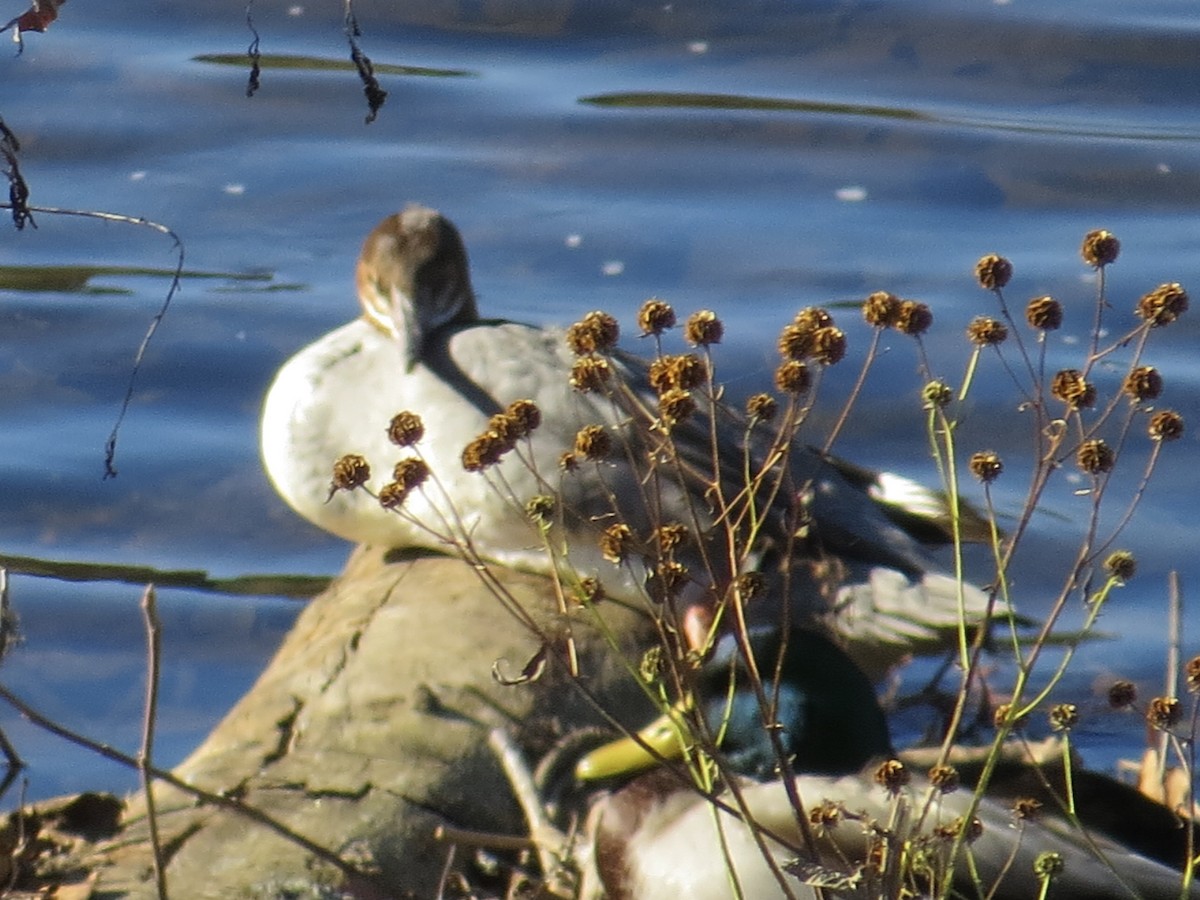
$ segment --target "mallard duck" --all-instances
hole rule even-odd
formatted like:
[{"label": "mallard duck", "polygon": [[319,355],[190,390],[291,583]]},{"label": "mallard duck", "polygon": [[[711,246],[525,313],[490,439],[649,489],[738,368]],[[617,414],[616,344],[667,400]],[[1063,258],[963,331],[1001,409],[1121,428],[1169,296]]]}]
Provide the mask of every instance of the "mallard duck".
[{"label": "mallard duck", "polygon": [[[1109,814],[1082,831],[1057,812],[1049,785],[1062,785],[1061,771],[1039,774],[1029,766],[1001,766],[986,796],[975,807],[969,787],[945,792],[894,762],[886,721],[869,680],[829,639],[810,631],[793,630],[785,641],[772,629],[755,629],[747,640],[764,681],[767,699],[779,694],[773,721],[803,811],[799,813],[779,775],[779,755],[770,738],[740,645],[733,634],[725,635],[693,684],[698,727],[713,735],[725,732],[719,753],[725,777],[738,786],[705,796],[676,769],[659,769],[596,801],[589,817],[590,842],[582,896],[652,900],[659,898],[817,897],[816,885],[828,887],[834,897],[924,896],[949,870],[947,860],[961,822],[972,816],[971,840],[962,845],[953,874],[954,897],[1174,898],[1200,895],[1200,887],[1183,894],[1180,866],[1187,856],[1186,833],[1173,813],[1116,781],[1092,773],[1072,772],[1079,816],[1094,808]],[[679,755],[678,728],[659,721],[635,739],[623,739],[583,757],[575,770],[584,781],[609,779]],[[1037,819],[1019,819],[1012,810],[1016,796],[1039,796],[1044,805]],[[1038,871],[1054,873],[1044,896]]]},{"label": "mallard duck", "polygon": [[[481,559],[539,572],[572,571],[565,580],[597,576],[610,596],[635,597],[662,567],[663,555],[647,538],[657,526],[677,522],[703,537],[677,553],[690,578],[680,607],[714,605],[734,574],[710,512],[714,449],[705,390],[691,391],[698,409],[686,420],[664,429],[647,364],[613,348],[602,355],[609,376],[600,390],[578,391],[571,383],[577,358],[559,330],[478,317],[464,244],[455,226],[434,210],[412,206],[383,220],[366,239],[356,268],[360,317],[313,342],[284,363],[267,392],[261,423],[261,452],[270,481],[290,506],[315,525],[354,542],[441,551],[466,546]],[[790,556],[790,601],[804,619],[830,618],[851,649],[881,670],[907,652],[939,646],[960,620],[960,603],[972,622],[981,619],[987,604],[982,592],[939,571],[924,543],[946,536],[935,523],[946,507],[931,493],[904,479],[867,472],[798,445],[786,453],[784,489],[770,495],[757,544],[737,566],[773,573],[779,594],[781,552]],[[495,465],[464,470],[464,449],[498,427],[496,418],[520,400],[531,400],[540,412],[541,425]],[[721,411],[715,453],[727,498],[744,488],[744,424]],[[400,509],[385,509],[377,499],[398,459],[419,452],[433,476],[407,495]],[[330,492],[332,463],[350,453],[363,455],[372,466],[366,490]],[[425,430],[416,450],[399,448],[389,440],[389,421],[402,410],[419,414]],[[580,428],[598,424],[611,448],[601,463],[582,462],[576,443]],[[599,544],[606,528],[627,524],[633,552]],[[547,532],[531,519],[526,504],[547,494],[557,499],[552,513],[541,512]],[[803,524],[803,544],[797,548],[797,523]]]}]

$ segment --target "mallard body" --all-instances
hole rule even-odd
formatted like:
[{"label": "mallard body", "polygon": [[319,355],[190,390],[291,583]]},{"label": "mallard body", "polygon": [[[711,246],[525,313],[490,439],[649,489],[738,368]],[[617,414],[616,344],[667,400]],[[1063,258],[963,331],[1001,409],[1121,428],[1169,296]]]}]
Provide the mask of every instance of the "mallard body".
[{"label": "mallard body", "polygon": [[[923,895],[950,875],[961,896],[990,896],[1000,900],[1038,897],[1042,885],[1035,866],[1051,852],[1061,864],[1046,896],[1074,898],[1180,898],[1183,878],[1178,868],[1187,856],[1185,831],[1169,811],[1110,779],[1090,773],[1075,773],[1076,807],[1084,826],[1067,821],[1044,785],[1061,784],[1061,775],[1012,765],[1000,767],[986,795],[976,803],[969,786],[943,793],[923,774],[880,768],[892,756],[886,721],[869,681],[839,649],[819,634],[795,630],[785,640],[771,629],[754,629],[746,641],[763,676],[769,715],[753,690],[743,649],[731,634],[721,639],[713,656],[692,683],[698,728],[712,735],[726,732],[717,755],[737,789],[720,791],[714,804],[676,771],[660,769],[596,801],[589,817],[584,896],[644,900],[683,896],[711,900],[731,898],[817,897],[813,883],[838,889],[832,896],[870,898]],[[641,747],[625,740],[584,757],[576,770],[584,779],[613,778],[623,764],[630,771],[653,762]],[[1033,795],[1044,805],[1034,818],[1017,818],[1013,800]],[[969,817],[977,821],[975,833],[949,865],[957,831]],[[779,776],[781,749],[800,808]],[[670,755],[665,742],[651,742],[655,750]],[[761,831],[761,847],[748,821]],[[778,735],[781,747],[772,745],[770,732]],[[1200,897],[1198,887],[1181,896]]]},{"label": "mallard body", "polygon": [[[788,896],[742,820],[679,788],[677,780],[669,787],[656,778],[665,793],[655,796],[645,783],[603,811],[594,826],[606,832],[596,846],[616,858],[613,844],[621,838],[606,831],[636,827],[633,841],[625,844],[621,873],[594,895],[616,900],[654,900],[687,897],[697,900],[725,900],[738,896],[732,884],[735,875],[743,897],[763,900]],[[1086,837],[1058,816],[1046,815],[1036,822],[1019,823],[1005,804],[985,798],[974,811],[983,831],[962,853],[956,883],[963,896],[974,896],[965,869],[970,856],[986,894],[998,882],[995,900],[1038,898],[1041,885],[1034,868],[1039,855],[1050,852],[1060,854],[1063,867],[1046,896],[1063,898],[1172,900],[1181,896],[1182,873],[1144,856],[1099,833]],[[796,788],[809,810],[820,804],[838,804],[861,819],[844,818],[818,838],[816,862],[783,876],[788,888],[797,899],[818,897],[806,879],[838,889],[834,897],[873,898],[894,896],[895,886],[858,868],[868,858],[867,823],[885,826],[893,821],[893,808],[900,807],[909,826],[933,790],[925,778],[916,779],[894,798],[875,782],[868,771],[839,777],[806,775],[796,777]],[[811,859],[796,825],[796,814],[781,783],[746,783],[740,788],[751,818],[780,839],[763,837],[776,867]],[[918,834],[931,835],[965,815],[972,799],[968,790],[936,799]],[[931,837],[928,852],[944,866],[952,843],[949,838]],[[639,810],[616,809],[632,802]],[[1200,888],[1183,895],[1198,898]],[[925,890],[920,879],[910,888]]]}]

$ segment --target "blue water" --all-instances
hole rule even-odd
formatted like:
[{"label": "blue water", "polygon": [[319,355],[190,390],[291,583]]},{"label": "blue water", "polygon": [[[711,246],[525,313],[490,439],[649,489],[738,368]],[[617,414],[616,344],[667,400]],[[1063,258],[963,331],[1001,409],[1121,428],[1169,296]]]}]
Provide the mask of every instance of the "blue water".
[{"label": "blue water", "polygon": [[[880,287],[930,303],[938,323],[926,343],[943,376],[957,381],[968,354],[961,328],[996,304],[971,278],[980,254],[1003,251],[1017,268],[1008,296],[1018,311],[1029,297],[1051,292],[1068,306],[1068,324],[1049,339],[1050,368],[1080,365],[1095,287],[1077,252],[1084,232],[1108,227],[1124,244],[1109,277],[1114,334],[1129,326],[1135,298],[1164,280],[1200,289],[1200,25],[1190,2],[1094,3],[1037,2],[577,3],[528,0],[509,4],[357,3],[362,48],[375,63],[466,71],[462,78],[380,74],[389,99],[370,126],[358,78],[349,70],[264,68],[257,95],[245,97],[247,68],[195,61],[202,54],[241,54],[250,40],[240,11],[197,3],[68,4],[46,34],[27,35],[23,54],[0,55],[0,115],[22,141],[21,164],[34,204],[144,216],[173,228],[185,242],[187,270],[218,277],[187,278],[143,365],[117,450],[118,479],[101,482],[104,444],[124,391],[134,350],[169,284],[166,275],[98,274],[83,291],[0,290],[0,553],[205,570],[220,576],[262,571],[335,574],[349,548],[296,519],[273,494],[257,463],[255,418],[270,375],[291,352],[355,315],[351,270],[361,239],[379,218],[414,199],[443,210],[464,232],[486,314],[558,323],[600,306],[628,318],[653,293],[686,310],[714,307],[728,324],[717,362],[739,394],[765,385],[777,329],[801,305],[853,301]],[[14,576],[11,589],[27,638],[0,670],[4,683],[79,730],[129,750],[137,749],[144,663],[137,587],[61,583]],[[1136,551],[1142,568],[1101,622],[1118,640],[1087,647],[1064,698],[1087,704],[1093,686],[1121,674],[1151,687],[1161,681],[1167,570],[1195,583],[1200,536],[1194,505],[1196,440],[1191,434],[1169,451],[1122,544]],[[168,647],[159,761],[178,761],[252,681],[295,615],[295,602],[163,591]],[[846,456],[932,481],[911,342],[893,336],[838,449]],[[174,267],[171,243],[156,232],[40,213],[37,230],[0,225],[0,266]],[[1022,608],[1036,614],[1056,592],[1088,503],[1065,478],[1048,496],[1014,578]],[[996,497],[1005,516],[1020,510],[1030,439],[995,359],[985,359],[962,442],[1003,452],[1009,468]],[[134,777],[50,739],[0,711],[0,724],[30,762],[30,797],[89,786],[130,787]],[[264,53],[347,59],[339,6],[254,5]],[[1194,318],[1158,333],[1148,358],[1168,381],[1164,401],[1199,425]],[[741,96],[741,108],[604,106],[581,100],[633,93]],[[1137,752],[1137,724],[1096,711],[1089,762]],[[829,419],[854,376],[850,360],[830,376],[819,418]],[[841,315],[855,349],[870,337],[853,311]],[[793,108],[762,109],[761,100],[792,101]]]}]

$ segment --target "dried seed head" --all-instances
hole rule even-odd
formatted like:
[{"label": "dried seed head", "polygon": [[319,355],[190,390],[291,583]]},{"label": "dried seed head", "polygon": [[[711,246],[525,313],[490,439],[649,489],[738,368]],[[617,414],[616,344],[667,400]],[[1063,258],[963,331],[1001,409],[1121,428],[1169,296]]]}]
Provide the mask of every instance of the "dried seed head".
[{"label": "dried seed head", "polygon": [[498,413],[489,418],[487,430],[496,436],[503,446],[503,452],[511,451],[523,434],[520,423],[506,413]]},{"label": "dried seed head", "polygon": [[556,506],[554,497],[546,494],[540,494],[532,497],[526,502],[525,509],[526,515],[534,522],[538,524],[548,524],[551,520]]},{"label": "dried seed head", "polygon": [[980,285],[986,290],[999,290],[1006,286],[1010,280],[1013,272],[1012,264],[1007,258],[994,254],[989,254],[981,258],[977,263],[975,269],[975,275]]},{"label": "dried seed head", "polygon": [[1114,262],[1117,258],[1120,250],[1120,242],[1112,233],[1106,230],[1093,230],[1086,235],[1082,243],[1081,254],[1085,262],[1089,265],[1099,268]]},{"label": "dried seed head", "polygon": [[632,546],[632,533],[628,525],[619,523],[609,526],[601,535],[599,541],[599,547],[604,558],[612,563],[619,564],[625,561]]},{"label": "dried seed head", "polygon": [[696,403],[689,391],[674,388],[662,394],[659,399],[659,412],[663,423],[668,427],[672,427],[690,417],[696,411]]},{"label": "dried seed head", "polygon": [[1014,803],[1012,809],[1014,816],[1018,819],[1028,821],[1037,820],[1043,805],[1039,800],[1031,797],[1023,797],[1017,799]]},{"label": "dried seed head", "polygon": [[520,399],[511,403],[505,411],[507,415],[518,423],[523,437],[537,429],[541,423],[541,413],[539,408],[533,400],[527,399]]},{"label": "dried seed head", "polygon": [[686,566],[675,560],[660,561],[655,567],[651,595],[660,600],[676,596],[688,581],[688,572]]},{"label": "dried seed head", "polygon": [[1139,300],[1136,312],[1139,317],[1156,327],[1173,323],[1188,309],[1189,303],[1188,294],[1179,283],[1165,283],[1145,295]]},{"label": "dried seed head", "polygon": [[747,401],[746,408],[747,416],[753,421],[770,422],[777,413],[778,406],[777,401],[767,393],[759,393],[751,396]]},{"label": "dried seed head", "polygon": [[663,647],[659,644],[646,649],[639,663],[639,675],[644,683],[653,684],[660,680],[665,671],[665,666],[663,656]]},{"label": "dried seed head", "polygon": [[932,767],[928,773],[931,784],[939,793],[946,794],[955,792],[960,787],[960,775],[954,766],[942,764]]},{"label": "dried seed head", "polygon": [[1179,699],[1175,697],[1159,696],[1151,700],[1145,715],[1146,721],[1151,728],[1162,731],[1170,729],[1182,719],[1183,709]]},{"label": "dried seed head", "polygon": [[421,440],[424,434],[424,426],[420,417],[416,414],[409,411],[402,411],[391,419],[387,432],[389,440],[394,444],[401,447],[412,446]]},{"label": "dried seed head", "polygon": [[398,481],[386,483],[380,490],[377,496],[378,504],[385,509],[391,510],[399,508],[407,497],[409,490],[404,484]]},{"label": "dried seed head", "polygon": [[1143,402],[1157,398],[1161,394],[1163,387],[1163,379],[1157,370],[1150,366],[1139,366],[1130,371],[1122,386],[1122,391],[1136,402]]},{"label": "dried seed head", "polygon": [[1162,410],[1151,417],[1148,429],[1149,435],[1153,441],[1166,442],[1177,440],[1184,435],[1184,421],[1180,414],[1172,410]]},{"label": "dried seed head", "polygon": [[802,329],[812,332],[822,328],[833,327],[834,323],[833,316],[823,307],[806,307],[798,312],[793,320],[793,324]]},{"label": "dried seed head", "polygon": [[705,361],[695,354],[682,354],[670,358],[669,373],[672,382],[672,386],[684,390],[690,390],[704,384],[708,376],[708,367]]},{"label": "dried seed head", "polygon": [[1136,572],[1137,565],[1135,557],[1129,551],[1117,550],[1110,554],[1104,562],[1104,568],[1108,576],[1123,582],[1127,582],[1132,579]]},{"label": "dried seed head", "polygon": [[670,356],[660,356],[652,360],[648,368],[648,380],[651,387],[660,395],[673,387]]},{"label": "dried seed head", "polygon": [[1007,328],[999,320],[989,317],[980,316],[973,319],[967,329],[967,335],[970,341],[977,346],[1000,345],[1007,337]]},{"label": "dried seed head", "polygon": [[809,808],[809,822],[820,829],[831,829],[840,823],[843,817],[844,809],[841,804],[827,799]]},{"label": "dried seed head", "polygon": [[1074,369],[1067,369],[1057,372],[1052,381],[1051,388],[1052,395],[1063,401],[1073,409],[1089,408],[1094,405],[1097,394],[1095,386],[1085,380],[1081,372]]},{"label": "dried seed head", "polygon": [[1111,470],[1115,462],[1115,453],[1103,439],[1092,439],[1084,442],[1079,448],[1076,455],[1076,462],[1079,468],[1088,474],[1095,475],[1105,473]]},{"label": "dried seed head", "polygon": [[999,455],[992,451],[982,451],[972,455],[969,462],[969,467],[973,475],[983,483],[990,484],[1003,472],[1003,463]]},{"label": "dried seed head", "polygon": [[418,488],[428,479],[430,472],[428,465],[421,458],[411,457],[403,459],[396,463],[393,470],[393,480],[402,485],[408,490]]},{"label": "dried seed head", "polygon": [[1133,683],[1126,680],[1117,680],[1108,688],[1108,704],[1114,709],[1122,709],[1131,705],[1137,700],[1137,688]]},{"label": "dried seed head", "polygon": [[1039,880],[1050,881],[1062,874],[1065,869],[1065,861],[1060,853],[1053,851],[1046,851],[1039,854],[1034,860],[1034,871]]},{"label": "dried seed head", "polygon": [[1058,732],[1071,730],[1078,724],[1079,716],[1077,705],[1068,703],[1062,703],[1052,706],[1048,716],[1050,725],[1053,730]]},{"label": "dried seed head", "polygon": [[674,310],[668,303],[656,298],[651,298],[644,303],[638,313],[638,324],[643,334],[652,335],[659,335],[675,326],[676,318]]},{"label": "dried seed head", "polygon": [[703,310],[694,313],[689,316],[685,324],[684,335],[686,342],[696,346],[707,346],[719,343],[723,336],[723,324],[713,311]]},{"label": "dried seed head", "polygon": [[812,357],[824,365],[835,365],[844,357],[847,344],[844,332],[835,327],[829,326],[818,329],[813,333],[812,342]]},{"label": "dried seed head", "polygon": [[580,464],[579,457],[572,451],[566,451],[560,455],[558,463],[560,471],[564,473],[570,473],[576,471]]},{"label": "dried seed head", "polygon": [[876,783],[882,786],[891,794],[896,795],[911,781],[911,774],[901,761],[894,759],[890,759],[879,765],[874,774],[874,779]]},{"label": "dried seed head", "polygon": [[367,461],[363,456],[356,454],[347,454],[339,459],[334,463],[330,491],[330,496],[338,490],[350,491],[362,486],[370,479],[370,467]]},{"label": "dried seed head", "polygon": [[1200,692],[1200,655],[1190,659],[1185,665],[1185,679],[1188,691],[1194,694]]},{"label": "dried seed head", "polygon": [[689,390],[704,384],[708,376],[708,367],[705,361],[694,353],[680,355],[663,355],[651,361],[648,372],[648,379],[652,388],[660,395],[672,389]]},{"label": "dried seed head", "polygon": [[705,383],[709,376],[708,366],[704,359],[694,354],[685,354],[678,357],[673,366],[675,370],[675,379],[677,384],[681,389],[688,390],[698,387]]},{"label": "dried seed head", "polygon": [[1026,319],[1031,327],[1044,331],[1056,330],[1061,326],[1063,318],[1063,312],[1061,304],[1051,296],[1041,296],[1030,300],[1025,311]]},{"label": "dried seed head", "polygon": [[603,392],[612,374],[612,369],[607,359],[595,356],[582,356],[577,359],[573,365],[568,381],[572,388],[584,393],[591,392]]},{"label": "dried seed head", "polygon": [[688,541],[691,534],[685,525],[676,522],[665,524],[654,530],[654,539],[657,544],[661,554],[668,555]]},{"label": "dried seed head", "polygon": [[900,299],[891,293],[884,291],[878,291],[869,295],[863,303],[862,312],[864,320],[869,324],[878,328],[884,328],[893,324],[898,317],[901,304]]},{"label": "dried seed head", "polygon": [[478,436],[465,447],[462,453],[462,464],[465,470],[471,472],[477,472],[482,471],[499,462],[507,448],[503,439],[493,432],[489,431]]},{"label": "dried seed head", "polygon": [[576,435],[574,450],[576,455],[590,461],[601,460],[609,456],[612,446],[612,441],[609,433],[602,425],[589,425],[579,430]]},{"label": "dried seed head", "polygon": [[579,321],[568,328],[566,338],[568,344],[576,355],[584,355],[594,353],[606,353],[615,347],[619,338],[619,324],[615,318],[603,311],[591,311]]},{"label": "dried seed head", "polygon": [[953,393],[949,386],[941,381],[930,381],[922,388],[922,395],[925,408],[944,408],[953,400]]},{"label": "dried seed head", "polygon": [[911,336],[917,336],[926,333],[933,323],[932,312],[928,305],[918,301],[905,300],[900,303],[894,326],[898,332]]},{"label": "dried seed head", "polygon": [[993,723],[996,728],[1000,728],[1007,725],[1013,730],[1018,730],[1024,727],[1025,716],[1016,716],[1011,703],[1002,703],[995,708],[993,716]]},{"label": "dried seed head", "polygon": [[750,602],[763,595],[767,588],[767,579],[761,572],[744,572],[736,578],[734,583],[735,591],[743,602]]},{"label": "dried seed head", "polygon": [[578,587],[579,600],[584,603],[594,604],[602,601],[606,598],[606,594],[602,584],[597,578],[590,576],[581,578]]},{"label": "dried seed head", "polygon": [[794,395],[804,394],[810,386],[810,376],[807,366],[801,360],[786,360],[775,371],[775,385],[782,392]]},{"label": "dried seed head", "polygon": [[953,832],[953,836],[957,837],[961,833],[963,840],[968,844],[974,843],[984,833],[984,826],[981,820],[977,817],[972,817],[969,823],[964,821],[963,817],[958,817],[950,826]]},{"label": "dried seed head", "polygon": [[786,359],[799,360],[805,359],[810,355],[813,341],[813,331],[791,323],[781,329],[777,343],[779,354]]}]

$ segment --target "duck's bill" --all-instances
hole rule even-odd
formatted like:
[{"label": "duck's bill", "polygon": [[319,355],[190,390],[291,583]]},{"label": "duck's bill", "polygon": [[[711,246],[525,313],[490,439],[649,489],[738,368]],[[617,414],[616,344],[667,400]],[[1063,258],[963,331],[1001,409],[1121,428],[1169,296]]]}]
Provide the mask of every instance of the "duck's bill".
[{"label": "duck's bill", "polygon": [[666,761],[679,759],[683,756],[686,727],[683,723],[682,706],[678,705],[670,714],[662,716],[634,734],[615,740],[592,751],[581,758],[575,767],[575,777],[582,782],[592,782],[615,778],[627,778],[647,770]]}]

